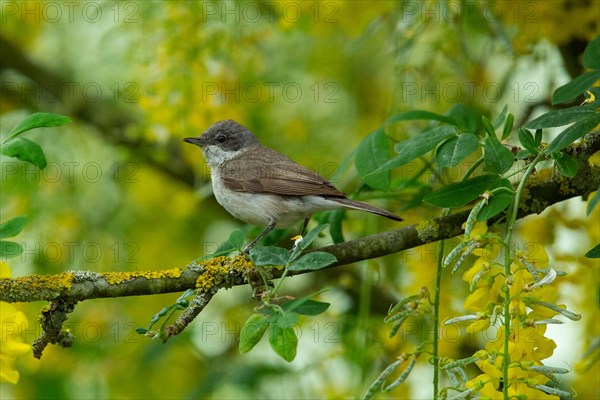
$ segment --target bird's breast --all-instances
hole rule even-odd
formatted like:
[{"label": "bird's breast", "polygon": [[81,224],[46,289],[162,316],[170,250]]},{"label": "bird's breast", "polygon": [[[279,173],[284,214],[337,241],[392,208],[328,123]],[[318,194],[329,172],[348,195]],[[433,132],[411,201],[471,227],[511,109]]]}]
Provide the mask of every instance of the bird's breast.
[{"label": "bird's breast", "polygon": [[319,211],[340,208],[339,204],[320,196],[283,196],[275,194],[242,192],[229,189],[224,185],[218,167],[211,172],[213,191],[217,202],[235,217],[247,223],[259,226],[266,226],[274,220],[279,228],[291,226]]}]

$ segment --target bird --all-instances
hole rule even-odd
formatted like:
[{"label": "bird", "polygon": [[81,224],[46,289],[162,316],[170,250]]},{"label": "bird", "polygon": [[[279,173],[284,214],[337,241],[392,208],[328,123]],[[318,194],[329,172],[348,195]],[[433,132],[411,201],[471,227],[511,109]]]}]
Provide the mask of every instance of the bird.
[{"label": "bird", "polygon": [[276,227],[281,228],[290,227],[304,220],[302,235],[310,218],[316,212],[339,209],[350,209],[364,211],[385,217],[397,221],[403,221],[402,217],[370,204],[348,198],[345,193],[339,190],[330,182],[315,172],[295,162],[283,154],[261,144],[258,138],[246,127],[230,119],[216,122],[198,137],[183,138],[185,142],[199,146],[211,171],[213,193],[218,203],[234,217],[247,223],[265,228],[260,234],[242,250],[247,255],[251,248]]}]

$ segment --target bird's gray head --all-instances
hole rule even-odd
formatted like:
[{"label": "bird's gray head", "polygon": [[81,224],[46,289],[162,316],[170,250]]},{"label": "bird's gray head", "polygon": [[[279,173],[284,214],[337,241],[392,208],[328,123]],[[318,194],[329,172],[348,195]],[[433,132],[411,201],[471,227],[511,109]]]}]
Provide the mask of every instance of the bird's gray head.
[{"label": "bird's gray head", "polygon": [[236,156],[242,151],[260,145],[260,142],[252,132],[242,125],[232,120],[224,120],[216,123],[211,126],[200,136],[196,138],[185,138],[184,141],[198,145],[202,150],[209,165],[214,168],[223,162]]}]

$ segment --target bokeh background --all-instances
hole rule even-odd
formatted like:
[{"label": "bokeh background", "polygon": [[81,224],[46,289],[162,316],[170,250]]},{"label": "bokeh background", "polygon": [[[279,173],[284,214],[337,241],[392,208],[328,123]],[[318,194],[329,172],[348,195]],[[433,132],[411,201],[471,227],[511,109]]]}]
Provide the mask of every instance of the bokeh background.
[{"label": "bokeh background", "polygon": [[[26,252],[9,261],[14,277],[33,273],[52,274],[67,270],[128,271],[180,267],[210,251],[243,224],[227,214],[212,197],[207,166],[197,148],[182,143],[183,137],[196,136],[217,120],[232,118],[251,128],[263,142],[329,178],[343,190],[403,215],[410,224],[439,215],[439,211],[418,202],[434,176],[423,176],[406,186],[417,168],[409,166],[393,174],[392,194],[366,190],[350,158],[359,141],[397,112],[420,109],[443,113],[459,103],[481,114],[496,116],[506,104],[516,118],[516,125],[549,109],[551,91],[581,73],[580,56],[588,41],[598,34],[599,1],[306,1],[73,1],[1,1],[0,74],[1,90],[0,133],[5,134],[26,115],[39,110],[72,116],[74,124],[29,132],[45,151],[50,165],[43,171],[2,157],[0,210],[2,221],[26,213],[29,221],[18,239]],[[318,299],[332,303],[326,314],[300,322],[298,357],[291,365],[274,355],[265,339],[251,353],[240,355],[237,350],[238,331],[256,305],[247,286],[220,292],[188,330],[165,345],[134,333],[135,327],[146,326],[153,314],[174,301],[180,294],[85,301],[78,305],[67,324],[77,338],[71,350],[49,346],[41,360],[21,356],[16,366],[21,375],[18,385],[0,384],[1,398],[100,398],[357,398],[392,359],[431,334],[427,319],[410,321],[414,329],[389,341],[389,327],[381,321],[392,303],[433,283],[437,249],[433,245],[370,261],[289,279],[283,290],[291,295],[305,295],[327,287]],[[572,283],[563,294],[564,302],[585,316],[581,321],[556,328],[550,335],[559,345],[552,364],[574,368],[598,332],[598,266],[581,256],[600,239],[599,227],[586,218],[579,199],[519,222],[519,241],[546,246],[556,267],[569,272]],[[396,223],[361,213],[348,213],[342,226],[346,240],[397,227]],[[422,359],[404,386],[388,395],[395,398],[430,398],[431,367]],[[598,363],[578,369],[564,380],[584,398],[600,397]],[[458,277],[448,276],[442,315],[460,315],[467,289]],[[480,345],[459,334],[442,341],[442,356],[467,357]],[[30,321],[22,339],[30,344],[39,332],[36,321],[42,303],[18,305]],[[421,131],[425,124],[416,122],[392,125],[385,129],[393,143]],[[246,226],[247,239],[259,231]],[[448,181],[459,172],[445,171]]]}]

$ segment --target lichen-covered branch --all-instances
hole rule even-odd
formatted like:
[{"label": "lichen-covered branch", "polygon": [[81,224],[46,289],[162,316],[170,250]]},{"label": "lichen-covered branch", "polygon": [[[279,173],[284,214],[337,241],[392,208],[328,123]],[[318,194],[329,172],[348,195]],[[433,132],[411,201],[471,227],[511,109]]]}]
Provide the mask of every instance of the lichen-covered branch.
[{"label": "lichen-covered branch", "polygon": [[53,301],[47,306],[41,309],[42,314],[40,320],[42,331],[40,337],[33,342],[32,349],[34,358],[40,359],[43,351],[48,344],[57,344],[63,347],[71,347],[74,339],[73,334],[68,331],[63,329],[63,325],[67,318],[67,314],[74,311],[75,303],[64,300]]},{"label": "lichen-covered branch", "polygon": [[[219,257],[203,262],[194,267],[152,271],[118,272],[99,273],[87,271],[72,271],[54,275],[32,275],[23,277],[0,279],[0,300],[8,302],[30,302],[44,300],[50,301],[62,299],[76,302],[89,299],[181,292],[191,288],[200,288],[215,292],[221,288],[248,283],[247,271],[253,268],[251,261],[241,256],[231,258]],[[437,218],[402,228],[372,235],[319,249],[335,255],[338,261],[329,268],[387,255],[433,242],[457,236],[463,232],[461,226],[468,216],[469,209],[447,216]],[[600,150],[600,130],[588,135],[585,141],[566,150],[579,160],[579,173],[573,178],[567,178],[557,174],[544,174],[534,175],[528,184],[519,209],[519,218],[540,212],[551,205],[573,197],[585,196],[600,187],[600,167],[589,165],[588,160],[591,155]],[[504,218],[502,213],[489,222],[494,223]],[[280,273],[274,269],[272,277],[277,278]]]},{"label": "lichen-covered branch", "polygon": [[229,257],[217,257],[198,264],[188,265],[185,269],[177,268],[165,270],[125,272],[113,272],[99,273],[88,271],[70,271],[54,275],[41,275],[35,274],[23,277],[0,279],[0,300],[8,302],[31,302],[44,300],[51,301],[62,299],[74,302],[97,298],[134,296],[176,292],[182,292],[188,289],[200,289],[214,294],[220,289],[246,283],[245,272],[252,267],[252,263],[243,256]]}]

